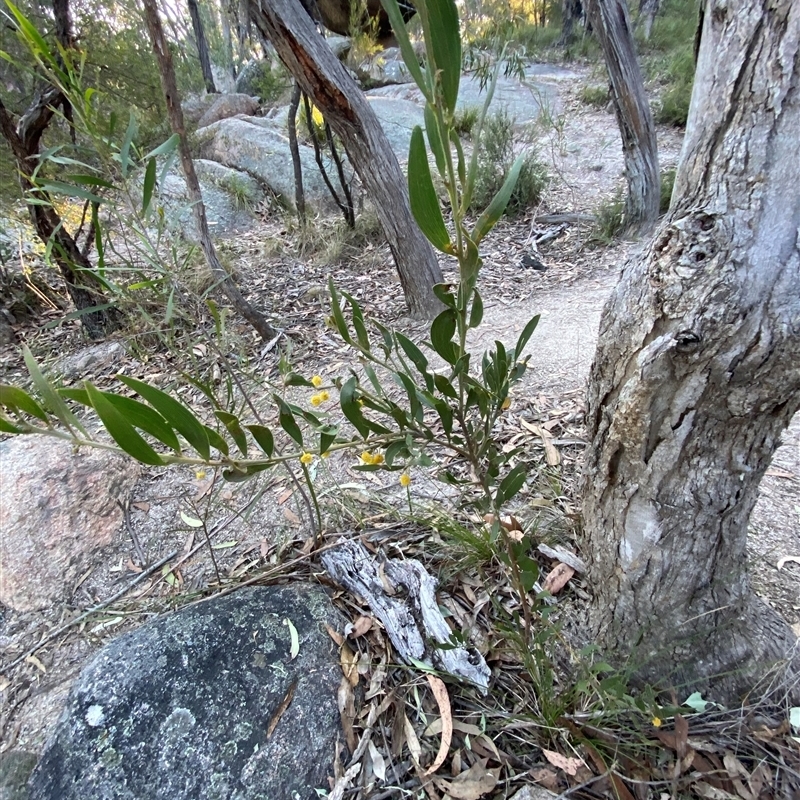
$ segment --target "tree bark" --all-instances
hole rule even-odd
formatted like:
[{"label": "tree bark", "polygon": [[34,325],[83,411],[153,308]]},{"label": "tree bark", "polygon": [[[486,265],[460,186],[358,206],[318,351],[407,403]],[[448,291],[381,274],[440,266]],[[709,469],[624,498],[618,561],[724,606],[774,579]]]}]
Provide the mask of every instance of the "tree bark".
[{"label": "tree bark", "polygon": [[708,0],[696,78],[672,210],[643,256],[628,266],[603,315],[597,352],[591,375],[587,417],[590,441],[584,476],[584,544],[590,560],[590,583],[595,593],[590,616],[590,630],[610,657],[626,661],[646,681],[679,687],[684,695],[692,686],[727,704],[784,670],[797,676],[800,664],[795,638],[784,621],[754,595],[749,585],[746,561],[747,527],[760,482],[786,426],[800,406],[800,167],[796,154],[800,115],[800,6],[792,0]]},{"label": "tree bark", "polygon": [[143,0],[145,19],[153,48],[158,64],[169,118],[172,130],[179,138],[179,150],[189,198],[192,203],[192,208],[200,244],[210,270],[234,308],[247,320],[265,341],[272,339],[280,333],[269,324],[263,315],[249,304],[218,259],[210,234],[200,187],[189,148],[184,123],[171,56],[158,13],[156,0]]},{"label": "tree bark", "polygon": [[[38,92],[24,115],[16,121],[0,99],[0,129],[10,148],[15,160],[23,195],[36,198],[39,203],[27,205],[35,232],[46,246],[52,242],[51,256],[61,275],[70,298],[78,311],[82,312],[80,319],[85,332],[92,339],[101,339],[119,325],[119,311],[109,305],[100,282],[96,277],[88,256],[64,227],[63,221],[57,212],[48,193],[36,188],[29,177],[37,163],[42,136],[53,118],[55,107],[64,106],[66,119],[71,120],[71,108],[67,99],[59,89],[51,86]],[[68,0],[53,0],[56,38],[65,50],[72,49],[75,40]]]},{"label": "tree bark", "polygon": [[579,22],[583,13],[583,9],[581,0],[562,0],[562,32],[557,45],[565,47],[572,43],[575,37],[573,31],[575,23]]},{"label": "tree bark", "polygon": [[302,91],[299,84],[295,81],[290,102],[287,123],[287,130],[290,150],[292,158],[295,187],[295,204],[300,223],[305,227],[307,220],[302,174],[302,166],[297,135],[297,114],[302,94]]},{"label": "tree bark", "polygon": [[411,313],[417,316],[432,317],[441,307],[432,290],[443,278],[432,248],[414,221],[410,209],[405,179],[379,122],[356,84],[329,48],[298,0],[273,0],[269,4],[251,0],[250,13],[254,24],[272,43],[282,61],[301,87],[313,100],[342,141],[350,159],[375,207],[390,246]]},{"label": "tree bark", "polygon": [[649,41],[650,39],[655,18],[659,12],[661,0],[640,0],[639,13],[639,22],[643,22],[644,26],[644,38]]},{"label": "tree bark", "polygon": [[200,65],[207,93],[212,94],[217,93],[214,81],[208,46],[198,6],[197,0],[187,0],[191,20],[197,48]]},{"label": "tree bark", "polygon": [[659,215],[660,197],[660,180],[655,130],[636,53],[627,7],[625,0],[586,0],[586,9],[603,51],[612,90],[612,98],[621,134],[628,191],[625,204],[624,219],[626,226],[645,230],[655,223]]}]

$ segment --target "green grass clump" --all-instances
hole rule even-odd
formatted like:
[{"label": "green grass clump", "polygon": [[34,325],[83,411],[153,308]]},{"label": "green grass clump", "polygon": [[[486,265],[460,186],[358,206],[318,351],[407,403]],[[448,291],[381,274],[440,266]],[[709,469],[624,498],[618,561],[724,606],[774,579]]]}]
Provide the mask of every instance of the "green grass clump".
[{"label": "green grass clump", "polygon": [[604,108],[608,103],[610,99],[608,86],[590,85],[584,87],[579,94],[579,99],[586,105],[596,108]]},{"label": "green grass clump", "polygon": [[279,62],[274,65],[266,59],[258,64],[259,68],[251,80],[252,88],[262,103],[271,103],[277,101],[287,90],[292,83],[288,72]]},{"label": "green grass clump", "polygon": [[661,214],[665,214],[669,210],[676,174],[675,168],[671,168],[661,172],[660,195],[660,205],[659,210]]},{"label": "green grass clump", "polygon": [[596,220],[589,238],[589,243],[596,245],[608,245],[618,237],[624,228],[624,210],[625,206],[623,192],[619,190],[608,200],[601,202],[595,213]]},{"label": "green grass clump", "polygon": [[649,80],[659,84],[663,87],[660,99],[655,105],[654,116],[657,122],[682,127],[686,125],[695,70],[694,46],[698,20],[697,4],[695,0],[665,0],[653,26],[651,38],[645,41],[640,27],[637,38],[643,67]]},{"label": "green grass clump", "polygon": [[[480,152],[471,208],[474,212],[480,212],[487,206],[503,184],[515,160],[514,145],[514,121],[505,110],[487,118],[478,146]],[[519,176],[505,213],[510,216],[518,215],[539,202],[549,180],[546,169],[532,150],[527,150]]]},{"label": "green grass clump", "polygon": [[237,209],[249,209],[256,205],[257,199],[252,183],[243,178],[232,174],[221,181],[221,187],[230,194]]},{"label": "green grass clump", "polygon": [[457,133],[461,136],[469,138],[471,135],[480,115],[480,108],[473,106],[468,106],[456,111],[454,119],[454,126]]},{"label": "green grass clump", "polygon": [[666,72],[666,80],[667,86],[655,111],[655,118],[657,122],[681,127],[685,126],[687,121],[692,92],[695,68],[694,56],[691,48],[687,47],[672,54]]}]

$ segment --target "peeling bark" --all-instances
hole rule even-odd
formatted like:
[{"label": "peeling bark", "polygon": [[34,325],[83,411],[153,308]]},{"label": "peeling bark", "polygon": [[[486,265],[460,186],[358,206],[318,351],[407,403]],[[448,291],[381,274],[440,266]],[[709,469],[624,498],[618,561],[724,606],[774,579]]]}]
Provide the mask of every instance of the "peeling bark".
[{"label": "peeling bark", "polygon": [[251,19],[263,35],[270,40],[282,61],[306,94],[310,96],[343,143],[350,159],[374,205],[390,246],[411,314],[430,318],[442,308],[433,292],[433,286],[443,280],[434,252],[412,217],[404,177],[378,120],[356,84],[327,45],[298,0],[272,0],[268,3],[250,0]]},{"label": "peeling bark", "polygon": [[710,0],[706,7],[697,74],[672,210],[643,256],[626,266],[620,283],[604,311],[589,391],[588,420],[590,439],[584,476],[584,542],[594,596],[589,628],[608,655],[633,666],[641,679],[660,684],[701,689],[722,702],[730,702],[787,670],[798,675],[800,659],[795,640],[787,624],[753,595],[749,585],[746,561],[747,526],[760,481],[793,414],[800,408],[800,164],[796,154],[800,115],[800,6],[790,0]]},{"label": "peeling bark", "polygon": [[436,582],[416,559],[377,559],[359,541],[342,539],[336,547],[322,554],[322,561],[331,578],[351,592],[364,599],[384,626],[400,659],[407,664],[422,661],[433,667],[466,680],[478,687],[484,696],[488,691],[490,669],[478,650],[452,645],[452,631],[439,610],[435,592]]},{"label": "peeling bark", "polygon": [[603,51],[611,86],[612,99],[622,138],[625,173],[628,189],[625,203],[624,218],[626,226],[645,229],[650,227],[658,220],[660,201],[660,179],[655,129],[636,52],[627,6],[625,0],[586,0],[586,9]]}]

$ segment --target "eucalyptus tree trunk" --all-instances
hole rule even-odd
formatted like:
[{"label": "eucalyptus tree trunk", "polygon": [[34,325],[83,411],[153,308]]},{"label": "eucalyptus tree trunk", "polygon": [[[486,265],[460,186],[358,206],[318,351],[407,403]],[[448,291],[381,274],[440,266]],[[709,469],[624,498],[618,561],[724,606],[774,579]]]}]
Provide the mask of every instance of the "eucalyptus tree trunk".
[{"label": "eucalyptus tree trunk", "polygon": [[575,23],[579,23],[583,13],[583,9],[581,0],[562,0],[562,30],[561,35],[558,41],[558,46],[568,46],[575,39],[574,30]]},{"label": "eucalyptus tree trunk", "polygon": [[591,558],[590,581],[595,593],[589,625],[606,654],[635,668],[641,678],[688,693],[691,686],[727,703],[786,669],[797,678],[800,662],[795,639],[784,620],[757,598],[749,585],[746,561],[746,535],[759,484],[787,425],[800,406],[800,162],[797,157],[797,133],[800,129],[800,5],[793,0],[774,0],[767,11],[759,0],[709,0],[706,6],[696,79],[671,212],[644,254],[628,266],[603,315],[597,352],[590,380],[588,411],[589,445],[584,477],[584,545]]},{"label": "eucalyptus tree trunk", "polygon": [[178,135],[179,141],[178,147],[187,188],[187,194],[191,202],[198,238],[210,271],[232,305],[252,326],[266,342],[279,334],[263,315],[248,302],[221,263],[212,242],[199,182],[189,148],[171,55],[159,16],[156,0],[143,0],[144,16],[160,75],[169,119],[173,133]]},{"label": "eucalyptus tree trunk", "polygon": [[199,60],[206,90],[210,94],[217,93],[214,81],[208,46],[200,14],[197,0],[187,0],[187,2],[197,47]]},{"label": "eucalyptus tree trunk", "polygon": [[624,218],[626,226],[644,229],[651,227],[658,218],[660,202],[660,180],[655,129],[636,52],[627,6],[625,0],[586,0],[586,9],[593,28],[602,47],[611,85],[611,94],[621,134],[628,192],[625,203]]},{"label": "eucalyptus tree trunk", "polygon": [[661,0],[640,0],[639,13],[639,22],[642,22],[644,26],[644,36],[646,40],[650,39],[655,18],[660,10]]},{"label": "eucalyptus tree trunk", "polygon": [[307,95],[311,97],[341,141],[375,208],[390,246],[411,313],[417,316],[431,317],[442,308],[433,291],[433,286],[443,280],[434,252],[412,217],[404,176],[377,118],[357,85],[327,45],[299,0],[272,0],[268,4],[250,0],[250,15],[254,24],[273,45],[281,60]]},{"label": "eucalyptus tree trunk", "polygon": [[[57,87],[49,86],[38,90],[30,105],[19,118],[15,118],[0,99],[0,133],[6,141],[15,160],[21,190],[27,198],[35,197],[37,202],[27,205],[34,229],[43,243],[51,248],[51,257],[58,269],[68,294],[80,316],[82,327],[90,338],[99,340],[120,326],[121,316],[119,310],[109,304],[89,257],[94,238],[89,235],[83,248],[67,230],[48,192],[34,185],[31,177],[38,163],[42,140],[59,107],[63,109],[64,117],[70,126],[70,133],[74,141],[75,134],[72,125],[72,109],[66,97]],[[56,38],[64,51],[73,50],[76,39],[68,0],[54,0],[53,5]]]}]

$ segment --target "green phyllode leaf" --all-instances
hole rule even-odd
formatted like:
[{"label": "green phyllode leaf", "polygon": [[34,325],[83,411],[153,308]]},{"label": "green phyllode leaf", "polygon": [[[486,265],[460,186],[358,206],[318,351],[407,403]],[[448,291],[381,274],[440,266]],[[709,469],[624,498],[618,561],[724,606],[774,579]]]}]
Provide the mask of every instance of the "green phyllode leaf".
[{"label": "green phyllode leaf", "polygon": [[87,381],[84,385],[89,399],[107,431],[123,451],[142,463],[150,465],[163,465],[164,461],[161,457],[142,437],[113,403],[108,400],[97,388]]},{"label": "green phyllode leaf", "polygon": [[290,408],[284,400],[277,395],[272,396],[277,405],[279,410],[279,424],[283,429],[299,446],[303,447],[303,437],[300,429]]},{"label": "green phyllode leaf", "polygon": [[56,416],[71,432],[74,428],[86,437],[86,431],[54,388],[46,379],[40,370],[28,346],[23,346],[23,355],[27,369],[46,409]]},{"label": "green phyllode leaf", "polygon": [[435,61],[436,73],[445,107],[450,115],[454,112],[458,94],[462,63],[461,38],[458,13],[454,0],[425,0],[430,36],[430,47]]},{"label": "green phyllode leaf", "polygon": [[10,385],[0,384],[0,405],[5,407],[12,411],[19,411],[33,416],[48,424],[49,419],[46,413],[36,401],[31,396],[21,389]]},{"label": "green phyllode leaf", "polygon": [[524,162],[524,155],[519,155],[515,161],[502,186],[489,205],[480,216],[473,230],[471,237],[476,246],[496,224],[504,212],[515,187]]},{"label": "green phyllode leaf", "polygon": [[408,179],[410,206],[414,217],[422,232],[435,247],[445,253],[452,253],[452,247],[449,234],[445,225],[439,201],[433,184],[421,127],[415,126],[411,139],[408,166]]},{"label": "green phyllode leaf", "polygon": [[428,84],[427,73],[422,70],[408,35],[397,0],[381,0],[392,27],[393,32],[400,48],[403,59],[413,79],[428,101],[432,99],[431,89]]},{"label": "green phyllode leaf", "polygon": [[210,456],[210,448],[208,430],[185,405],[159,389],[151,385],[127,376],[119,375],[119,379],[131,389],[135,391],[160,413],[164,418],[177,432],[181,434],[203,459],[208,460]]},{"label": "green phyllode leaf", "polygon": [[502,506],[516,495],[521,489],[525,482],[527,474],[527,468],[524,464],[519,463],[506,475],[497,488],[496,497],[496,504],[498,508]]},{"label": "green phyllode leaf", "polygon": [[[149,434],[180,455],[181,449],[180,443],[174,431],[160,414],[152,408],[132,398],[109,392],[102,392],[105,399],[115,407],[131,425]],[[69,399],[89,407],[95,407],[86,389],[59,388],[59,393]]]}]

